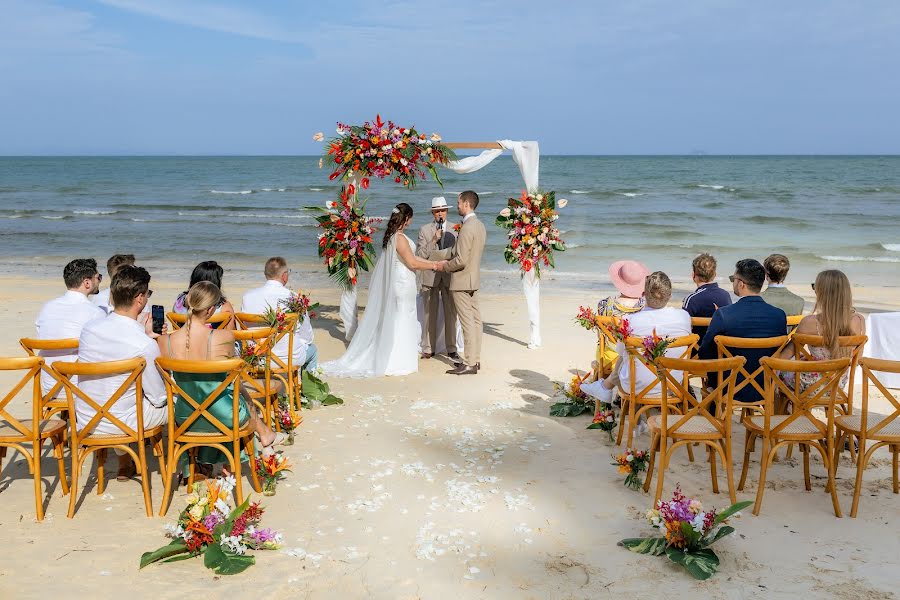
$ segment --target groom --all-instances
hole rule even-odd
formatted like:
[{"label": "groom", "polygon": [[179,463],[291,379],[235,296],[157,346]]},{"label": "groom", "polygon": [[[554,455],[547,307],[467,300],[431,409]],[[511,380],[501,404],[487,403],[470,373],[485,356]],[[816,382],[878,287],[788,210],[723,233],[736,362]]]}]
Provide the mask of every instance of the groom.
[{"label": "groom", "polygon": [[438,269],[452,273],[449,287],[463,331],[465,362],[455,363],[455,368],[447,371],[448,374],[461,375],[476,374],[480,368],[480,356],[482,337],[482,320],[479,306],[480,264],[486,238],[485,226],[478,220],[475,211],[480,199],[475,191],[465,191],[458,195],[457,205],[458,214],[464,219],[455,245],[451,248],[435,251],[428,257],[432,260],[445,260],[438,265]]}]

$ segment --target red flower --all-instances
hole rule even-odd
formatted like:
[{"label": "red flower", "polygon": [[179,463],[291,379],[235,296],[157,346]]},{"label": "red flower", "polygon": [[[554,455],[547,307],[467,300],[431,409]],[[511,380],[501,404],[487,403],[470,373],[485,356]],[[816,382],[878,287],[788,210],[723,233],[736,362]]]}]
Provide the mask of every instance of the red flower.
[{"label": "red flower", "polygon": [[[369,185],[369,179],[367,178],[362,178],[361,183],[362,188],[364,189],[368,189]],[[370,163],[370,165],[374,164],[375,163]]]},{"label": "red flower", "polygon": [[337,178],[339,175],[340,174],[339,171],[336,171],[329,175],[329,180],[333,180]]},{"label": "red flower", "polygon": [[520,239],[517,237],[511,239],[511,245],[514,249],[517,248],[520,244]]},{"label": "red flower", "polygon": [[396,176],[394,180],[395,182],[396,183],[400,183],[401,179],[399,176],[397,178]]},{"label": "red flower", "polygon": [[522,267],[525,272],[529,272],[530,271],[532,267],[532,263],[530,260],[526,259],[522,261]]}]

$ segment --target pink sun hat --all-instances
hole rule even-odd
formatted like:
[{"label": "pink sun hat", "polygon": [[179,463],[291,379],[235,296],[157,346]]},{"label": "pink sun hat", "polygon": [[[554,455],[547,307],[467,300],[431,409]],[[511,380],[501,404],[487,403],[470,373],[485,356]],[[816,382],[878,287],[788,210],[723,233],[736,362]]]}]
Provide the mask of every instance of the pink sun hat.
[{"label": "pink sun hat", "polygon": [[644,291],[646,278],[649,274],[648,270],[642,263],[631,260],[622,260],[611,264],[608,270],[611,281],[619,292],[623,295],[628,297],[637,298],[641,297]]}]

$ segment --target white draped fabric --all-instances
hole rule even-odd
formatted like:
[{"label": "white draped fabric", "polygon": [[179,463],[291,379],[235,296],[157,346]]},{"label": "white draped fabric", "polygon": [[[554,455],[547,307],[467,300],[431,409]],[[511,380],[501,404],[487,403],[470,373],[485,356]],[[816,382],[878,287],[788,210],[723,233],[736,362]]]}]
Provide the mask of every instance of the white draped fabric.
[{"label": "white draped fabric", "polygon": [[[539,146],[537,141],[524,141],[498,140],[503,149],[511,151],[513,159],[519,168],[527,190],[532,192],[538,189],[539,179]],[[530,337],[529,348],[535,348],[541,346],[540,319],[540,282],[533,270],[523,276],[523,290],[529,317],[530,329]],[[446,167],[455,172],[461,174],[472,173],[488,165],[503,152],[499,149],[489,149],[476,156],[466,157],[451,163]]]}]

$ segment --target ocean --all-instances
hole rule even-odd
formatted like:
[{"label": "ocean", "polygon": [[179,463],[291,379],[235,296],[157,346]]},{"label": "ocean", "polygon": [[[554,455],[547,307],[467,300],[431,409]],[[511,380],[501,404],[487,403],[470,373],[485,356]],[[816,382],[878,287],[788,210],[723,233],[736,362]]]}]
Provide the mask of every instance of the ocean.
[{"label": "ocean", "polygon": [[[688,156],[545,156],[541,158],[541,187],[569,200],[558,221],[569,249],[556,257],[557,270],[544,274],[556,286],[594,288],[608,286],[607,264],[618,259],[634,258],[682,283],[689,280],[692,257],[705,250],[718,257],[720,279],[732,273],[734,261],[750,256],[761,260],[772,251],[787,254],[793,266],[787,284],[806,287],[819,270],[842,268],[855,285],[899,287],[900,275],[900,157]],[[102,264],[114,252],[130,252],[155,273],[187,280],[190,268],[200,260],[217,259],[231,276],[248,281],[259,277],[264,259],[281,254],[309,280],[296,285],[325,285],[324,270],[317,264],[315,212],[308,210],[336,197],[341,185],[328,180],[328,171],[317,168],[318,157],[173,157],[0,157],[0,274],[61,274],[62,266],[73,257],[93,256]],[[503,261],[504,232],[493,225],[493,216],[523,188],[522,179],[508,154],[479,172],[462,176],[443,170],[444,189],[429,179],[410,192],[390,182],[375,181],[365,193],[368,215],[386,217],[397,202],[408,202],[416,213],[409,234],[414,240],[418,227],[428,221],[431,197],[443,194],[452,206],[459,191],[472,188],[482,196],[478,212],[489,228],[484,271],[511,286],[515,270]]]}]

